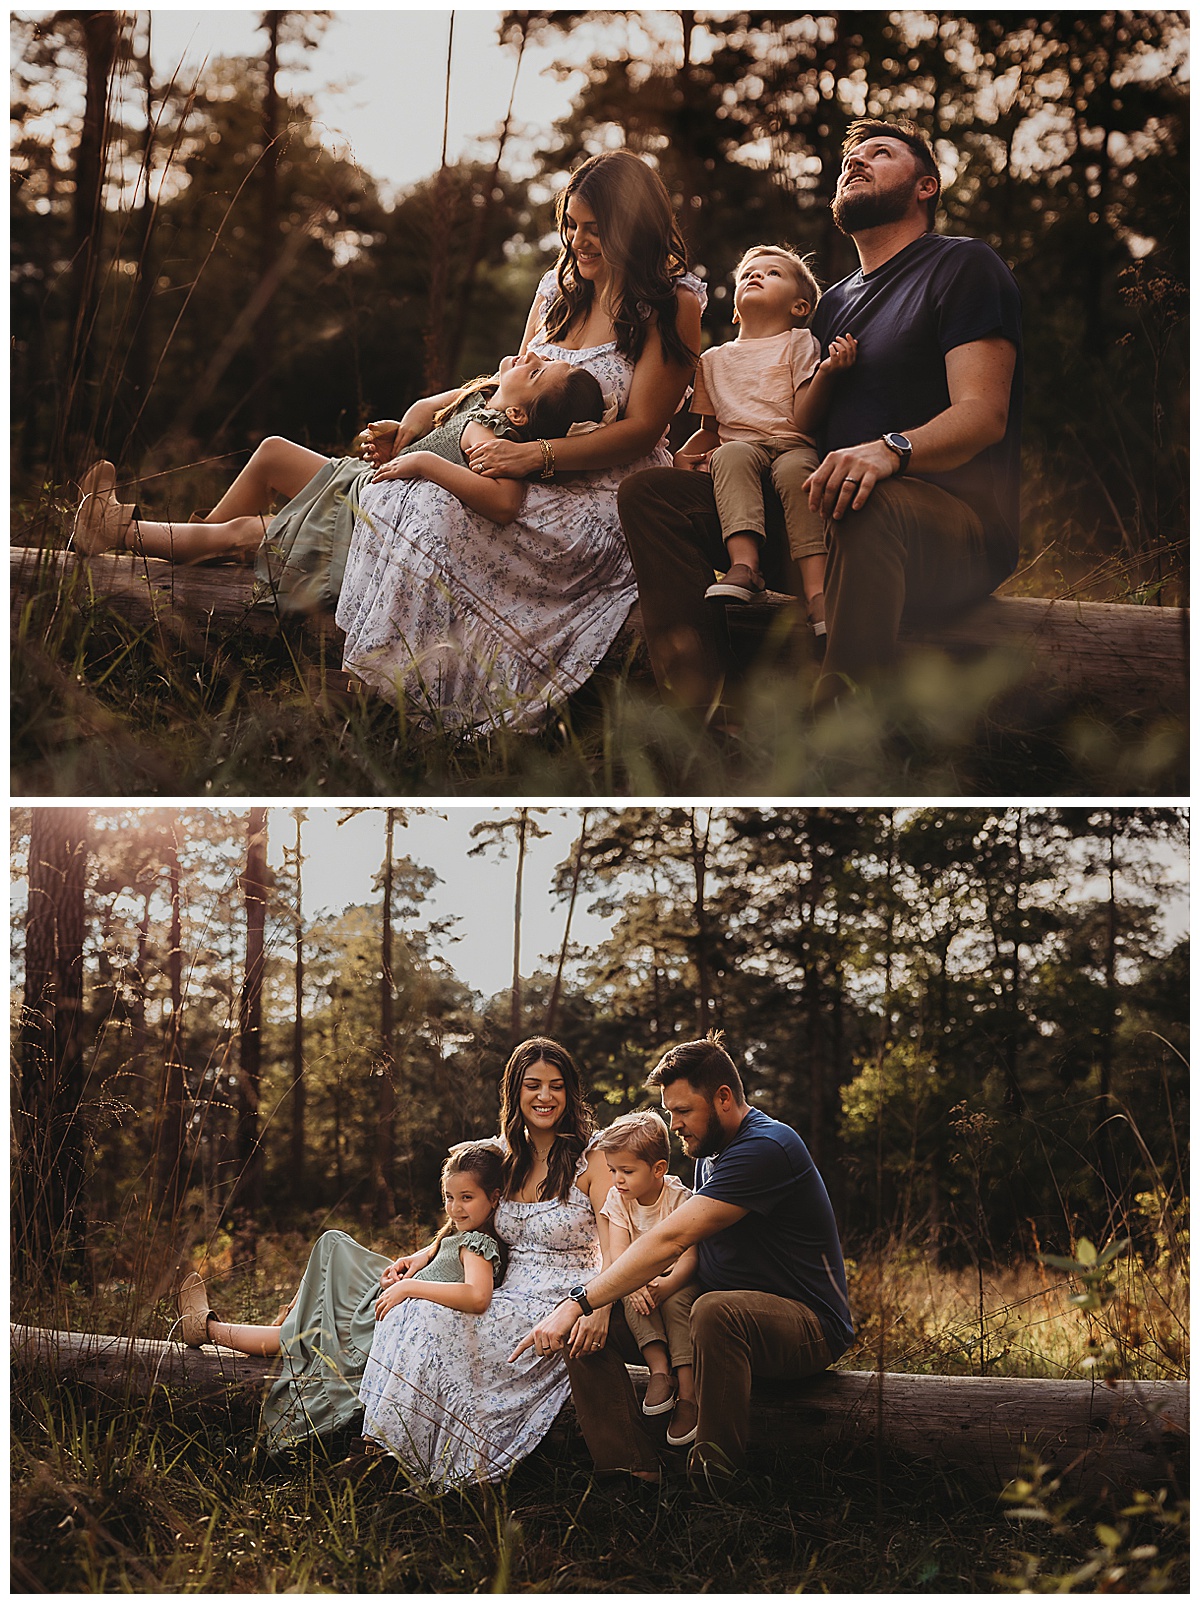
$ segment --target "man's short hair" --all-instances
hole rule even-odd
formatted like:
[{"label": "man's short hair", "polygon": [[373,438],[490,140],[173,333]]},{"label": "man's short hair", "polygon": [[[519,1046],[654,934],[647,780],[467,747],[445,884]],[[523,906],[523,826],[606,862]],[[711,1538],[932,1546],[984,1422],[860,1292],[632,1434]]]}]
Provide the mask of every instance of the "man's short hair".
[{"label": "man's short hair", "polygon": [[712,1103],[720,1086],[727,1086],[732,1092],[738,1105],[743,1105],[746,1101],[741,1077],[731,1058],[724,1048],[724,1032],[711,1030],[704,1039],[681,1044],[670,1049],[651,1072],[646,1083],[648,1088],[662,1089],[682,1078]]},{"label": "man's short hair", "polygon": [[914,123],[907,119],[888,120],[865,118],[851,122],[844,137],[841,152],[843,161],[850,152],[872,138],[892,138],[901,142],[912,152],[920,174],[934,178],[938,188],[926,203],[927,231],[933,231],[941,190],[941,179],[930,141]]},{"label": "man's short hair", "polygon": [[591,1147],[600,1152],[608,1154],[626,1151],[652,1165],[660,1160],[670,1162],[670,1137],[667,1125],[661,1117],[652,1111],[641,1111],[619,1117],[592,1139]]}]

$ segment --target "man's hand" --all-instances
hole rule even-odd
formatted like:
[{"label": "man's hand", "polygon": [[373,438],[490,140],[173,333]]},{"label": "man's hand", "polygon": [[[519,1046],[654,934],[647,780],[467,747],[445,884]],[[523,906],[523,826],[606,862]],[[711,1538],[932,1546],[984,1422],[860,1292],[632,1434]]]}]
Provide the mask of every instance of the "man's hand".
[{"label": "man's hand", "polygon": [[513,1362],[524,1352],[532,1348],[539,1357],[545,1357],[562,1350],[573,1328],[582,1318],[579,1306],[574,1299],[563,1300],[524,1337],[509,1357],[509,1363]]},{"label": "man's hand", "polygon": [[862,510],[876,484],[893,476],[899,466],[899,459],[880,439],[829,453],[805,482],[804,488],[809,491],[809,509],[827,519],[840,520],[849,510]]}]

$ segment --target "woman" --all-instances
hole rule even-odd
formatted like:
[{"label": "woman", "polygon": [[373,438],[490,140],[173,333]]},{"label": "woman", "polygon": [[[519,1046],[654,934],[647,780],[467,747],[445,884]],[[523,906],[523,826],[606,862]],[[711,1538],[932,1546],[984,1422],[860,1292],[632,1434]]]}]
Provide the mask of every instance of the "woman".
[{"label": "woman", "polygon": [[[575,1064],[566,1050],[553,1041],[537,1037],[518,1046],[507,1063],[501,1087],[501,1126],[507,1150],[502,1196],[495,1215],[495,1230],[508,1246],[508,1269],[486,1312],[468,1318],[428,1302],[405,1302],[381,1319],[361,1381],[360,1396],[365,1409],[364,1436],[384,1446],[421,1478],[444,1486],[499,1478],[533,1450],[552,1424],[570,1390],[563,1363],[526,1354],[513,1364],[508,1359],[532,1322],[601,1266],[600,1212],[612,1181],[602,1154],[584,1152],[594,1126]],[[577,1322],[572,1339],[572,1352],[593,1354],[605,1344],[609,1317],[607,1309]],[[406,1275],[422,1269],[428,1249],[403,1260]]]},{"label": "woman", "polygon": [[[427,483],[374,483],[364,490],[336,615],[347,636],[343,666],[429,721],[470,728],[539,728],[550,710],[584,682],[614,640],[637,593],[616,507],[616,487],[628,473],[670,461],[664,434],[689,384],[698,349],[705,290],[691,274],[666,190],[651,168],[627,150],[592,157],[576,171],[558,200],[557,216],[562,246],[557,264],[541,281],[526,326],[521,350],[588,367],[612,399],[612,422],[550,441],[490,441],[468,453],[469,464],[478,474],[529,480],[519,519],[500,530]],[[419,402],[390,435],[376,425],[377,460],[388,460],[392,438],[401,448],[425,422]]]}]

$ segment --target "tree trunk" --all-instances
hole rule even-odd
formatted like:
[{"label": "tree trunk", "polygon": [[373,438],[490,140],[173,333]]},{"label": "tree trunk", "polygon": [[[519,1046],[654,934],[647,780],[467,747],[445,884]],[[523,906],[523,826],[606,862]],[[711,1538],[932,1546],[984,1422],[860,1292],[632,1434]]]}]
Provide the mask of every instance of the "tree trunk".
[{"label": "tree trunk", "polygon": [[386,1225],[394,1218],[395,1116],[394,997],[392,914],[394,809],[386,809],[381,944],[380,1030],[380,1081],[378,1090],[374,1188],[374,1220],[377,1225]]},{"label": "tree trunk", "polygon": [[268,34],[262,119],[262,156],[259,172],[260,226],[259,249],[259,289],[271,286],[273,292],[265,297],[254,323],[253,338],[255,386],[252,410],[259,435],[265,435],[270,428],[272,405],[270,379],[274,358],[275,336],[275,310],[274,289],[279,243],[278,171],[279,122],[277,81],[279,31],[282,11],[266,11],[261,24]]},{"label": "tree trunk", "polygon": [[510,1028],[511,1046],[515,1047],[522,1037],[522,1018],[520,961],[523,888],[523,878],[529,819],[528,809],[523,808],[518,811],[518,843],[514,907],[513,969],[510,997]]},{"label": "tree trunk", "polygon": [[83,122],[75,159],[75,190],[68,321],[70,347],[67,365],[66,403],[60,414],[69,446],[93,437],[96,422],[87,390],[93,367],[92,338],[99,294],[105,171],[110,129],[109,87],[118,45],[121,14],[115,11],[82,11],[69,14],[81,22],[86,66],[86,96]]},{"label": "tree trunk", "polygon": [[295,870],[294,969],[294,1004],[292,1058],[292,1095],[290,1145],[291,1181],[296,1201],[303,1201],[305,1194],[305,1157],[306,1087],[304,1056],[304,925],[302,903],[302,827],[304,810],[297,808],[294,812],[296,831],[294,853]]},{"label": "tree trunk", "polygon": [[583,809],[580,820],[580,832],[573,869],[570,893],[562,943],[555,978],[547,1008],[544,1030],[544,1035],[553,1036],[557,1007],[561,991],[563,973],[569,945],[570,932],[584,858],[587,827],[590,809]]},{"label": "tree trunk", "polygon": [[708,812],[703,836],[698,832],[696,810],[692,808],[689,812],[690,828],[690,854],[692,863],[694,895],[693,906],[696,930],[695,945],[695,961],[697,992],[697,1037],[702,1038],[708,1033],[711,1021],[711,978],[709,966],[709,940],[706,898],[707,855],[712,818],[711,808]]},{"label": "tree trunk", "polygon": [[239,1062],[237,1115],[234,1142],[236,1174],[230,1205],[234,1221],[234,1263],[254,1261],[258,1220],[262,1197],[262,1156],[259,1127],[261,1068],[262,989],[265,960],[265,916],[268,887],[266,861],[267,829],[266,808],[250,808],[248,819],[246,867],[242,881],[246,905],[247,932],[245,977],[239,1013]]},{"label": "tree trunk", "polygon": [[171,1011],[166,1041],[157,1161],[158,1188],[160,1210],[167,1220],[174,1221],[182,1202],[185,1189],[184,1068],[182,1050],[182,957],[180,873],[177,829],[173,825],[168,835],[167,860],[170,897],[170,917],[168,967],[171,998]]},{"label": "tree trunk", "polygon": [[76,808],[32,809],[26,930],[26,970],[21,1029],[20,1105],[16,1113],[19,1181],[14,1218],[14,1268],[19,1280],[87,1278],[83,1132],[77,1116],[84,1086],[82,1039],[84,898],[88,843],[86,810]]},{"label": "tree trunk", "polygon": [[[1186,1382],[1117,1382],[1102,1387],[1088,1381],[923,1375],[838,1370],[795,1384],[760,1384],[752,1391],[749,1443],[759,1458],[811,1462],[832,1445],[878,1441],[886,1450],[933,1462],[996,1490],[1021,1470],[1023,1453],[1032,1451],[1076,1492],[1083,1488],[1160,1486],[1186,1474],[1189,1439],[1189,1390]],[[116,1397],[147,1396],[159,1388],[196,1400],[228,1397],[232,1389],[257,1395],[278,1362],[210,1345],[196,1351],[175,1342],[45,1330],[12,1325],[9,1362],[23,1375],[38,1369]],[[646,1371],[630,1366],[634,1386],[645,1386]]]},{"label": "tree trunk", "polygon": [[443,390],[449,381],[444,328],[446,291],[449,274],[449,257],[454,208],[449,190],[447,161],[449,108],[454,24],[454,11],[449,12],[442,150],[433,199],[430,288],[425,336],[424,394]]}]

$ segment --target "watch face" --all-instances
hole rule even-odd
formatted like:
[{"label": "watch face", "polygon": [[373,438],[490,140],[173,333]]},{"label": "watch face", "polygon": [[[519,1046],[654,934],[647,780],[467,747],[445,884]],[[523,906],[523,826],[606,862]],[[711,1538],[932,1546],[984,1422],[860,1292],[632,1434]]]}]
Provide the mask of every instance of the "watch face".
[{"label": "watch face", "polygon": [[889,433],[885,438],[887,445],[901,452],[910,453],[912,449],[911,444],[905,435],[898,433]]}]

